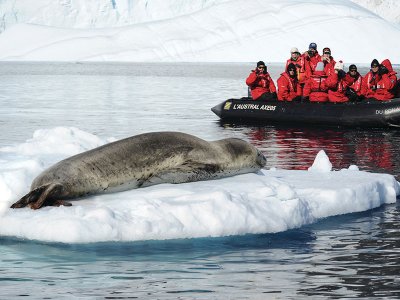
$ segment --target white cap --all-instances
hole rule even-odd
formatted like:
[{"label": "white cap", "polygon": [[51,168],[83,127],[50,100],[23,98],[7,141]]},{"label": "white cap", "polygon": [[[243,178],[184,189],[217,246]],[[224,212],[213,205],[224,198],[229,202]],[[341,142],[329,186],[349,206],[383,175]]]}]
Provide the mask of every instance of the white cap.
[{"label": "white cap", "polygon": [[342,70],[344,69],[344,65],[342,61],[338,61],[338,63],[337,61],[334,67],[335,70]]},{"label": "white cap", "polygon": [[290,51],[292,52],[290,53],[300,53],[297,47],[292,47]]}]

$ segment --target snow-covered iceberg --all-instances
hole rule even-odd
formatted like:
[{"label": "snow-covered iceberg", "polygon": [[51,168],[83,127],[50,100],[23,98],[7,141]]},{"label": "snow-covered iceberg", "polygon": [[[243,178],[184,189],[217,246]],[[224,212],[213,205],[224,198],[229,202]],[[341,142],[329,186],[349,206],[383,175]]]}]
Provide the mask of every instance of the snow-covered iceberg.
[{"label": "snow-covered iceberg", "polygon": [[[84,1],[73,2],[79,7],[73,11],[69,5],[63,7],[64,11],[56,10],[53,18],[48,12],[50,3],[42,11],[46,17],[41,17],[40,13],[27,4],[23,7],[35,16],[21,23],[8,27],[0,36],[0,60],[37,61],[127,61],[132,62],[157,61],[236,62],[258,61],[262,59],[268,62],[283,62],[288,58],[290,48],[295,46],[305,51],[310,42],[316,42],[320,50],[326,46],[330,47],[334,57],[348,63],[368,63],[374,58],[381,60],[388,57],[394,63],[398,63],[398,52],[400,48],[400,25],[388,21],[349,0],[310,0],[306,1],[286,0],[253,1],[239,0],[189,1],[176,0],[162,1],[119,1],[115,0],[95,6],[91,0],[85,7]],[[121,12],[132,14],[132,20],[128,17],[122,17]],[[134,24],[114,28],[111,24],[117,25]],[[140,14],[131,8],[136,5]]]}]

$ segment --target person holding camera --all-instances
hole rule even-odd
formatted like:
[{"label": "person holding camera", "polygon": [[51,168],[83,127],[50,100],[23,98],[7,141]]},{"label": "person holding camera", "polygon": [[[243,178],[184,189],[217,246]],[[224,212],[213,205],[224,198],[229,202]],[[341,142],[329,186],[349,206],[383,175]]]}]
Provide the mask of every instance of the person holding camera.
[{"label": "person holding camera", "polygon": [[310,74],[310,75],[314,74],[317,64],[321,61],[321,57],[318,52],[317,49],[317,44],[313,42],[309,44],[309,50],[305,52],[304,52],[302,56],[305,58],[307,64],[308,63],[309,64]]},{"label": "person holding camera", "polygon": [[338,61],[340,62],[335,63],[333,70],[335,70],[329,75],[328,80],[331,84],[331,86],[328,91],[328,98],[329,102],[340,103],[349,101],[349,99],[346,93],[348,85],[348,82],[345,80],[346,74],[344,70],[344,65],[342,61]]},{"label": "person holding camera", "polygon": [[249,86],[251,94],[253,100],[264,101],[274,101],[277,99],[276,92],[276,88],[273,80],[270,75],[267,71],[267,67],[263,61],[259,61],[255,70],[252,70],[250,74],[246,80],[246,84]]},{"label": "person holding camera", "polygon": [[397,79],[396,72],[393,71],[392,65],[389,59],[385,59],[381,64],[375,59],[371,63],[371,70],[365,76],[362,83],[363,94],[366,98],[381,101],[386,101],[395,98],[395,93],[394,89],[396,85]]},{"label": "person holding camera", "polygon": [[331,51],[330,48],[326,47],[323,49],[323,53],[321,57],[321,60],[324,64],[324,70],[326,75],[329,76],[333,73],[334,73],[335,69],[334,68],[336,63],[334,59],[331,55]]}]

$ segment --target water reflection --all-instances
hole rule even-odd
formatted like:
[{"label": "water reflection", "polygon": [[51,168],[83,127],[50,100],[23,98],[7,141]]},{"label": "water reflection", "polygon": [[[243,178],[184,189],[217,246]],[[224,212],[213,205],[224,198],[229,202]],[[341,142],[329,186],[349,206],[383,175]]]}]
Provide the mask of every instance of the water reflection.
[{"label": "water reflection", "polygon": [[[400,294],[400,282],[398,275],[400,268],[399,248],[400,244],[400,233],[398,229],[398,222],[400,213],[398,204],[390,209],[379,208],[374,211],[361,213],[356,221],[352,220],[352,226],[343,222],[344,226],[338,226],[337,217],[330,227],[321,230],[317,229],[317,238],[313,246],[313,250],[316,255],[313,258],[313,267],[304,270],[305,278],[303,286],[298,293],[309,296],[323,295],[332,298],[352,298],[389,297],[398,298]],[[337,235],[331,235],[336,231]],[[341,217],[345,219],[349,217]]]},{"label": "water reflection", "polygon": [[276,167],[286,169],[295,169],[299,170],[306,169],[311,166],[317,153],[322,149],[327,153],[335,169],[347,168],[354,163],[362,170],[388,173],[397,176],[400,168],[398,149],[400,145],[400,132],[396,130],[384,129],[360,129],[338,128],[316,128],[292,126],[246,126],[242,124],[228,123],[220,123],[225,130],[233,130],[242,135],[246,139],[259,148],[266,154],[268,161],[267,167]]},{"label": "water reflection", "polygon": [[[1,274],[1,297],[10,299],[27,295],[30,299],[83,297],[87,299],[122,298],[158,299],[163,298],[208,299],[257,299],[342,298],[361,297],[400,298],[398,274],[400,269],[399,203],[357,214],[333,217],[302,228],[276,234],[254,235],[168,241],[149,241],[133,243],[103,243],[79,245],[49,244],[4,238],[0,238]],[[195,134],[209,140],[235,136],[248,140],[262,150],[268,158],[267,168],[302,169],[309,168],[320,148],[326,151],[335,169],[346,168],[352,163],[364,170],[389,173],[398,176],[400,168],[399,150],[400,142],[400,131],[383,129],[308,128],[301,126],[270,126],[231,124],[220,124],[209,108],[230,97],[240,97],[246,94],[245,78],[254,64],[163,64],[154,69],[154,64],[124,64],[2,63],[0,70],[0,127],[2,131],[0,146],[18,144],[29,138],[36,129],[60,126],[76,126],[83,130],[102,136],[120,138],[149,131],[174,130]],[[282,66],[270,66],[269,70],[275,79],[282,72]],[[14,288],[24,280],[24,291]]]}]

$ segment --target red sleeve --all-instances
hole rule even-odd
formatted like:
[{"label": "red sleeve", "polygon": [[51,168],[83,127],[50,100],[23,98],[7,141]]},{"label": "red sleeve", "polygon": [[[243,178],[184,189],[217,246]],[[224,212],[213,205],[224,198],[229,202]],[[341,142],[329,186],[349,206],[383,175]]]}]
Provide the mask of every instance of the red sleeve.
[{"label": "red sleeve", "polygon": [[289,93],[287,86],[287,80],[284,76],[280,76],[278,80],[277,79],[278,91],[277,96],[279,101],[280,100],[283,101],[283,100],[287,100]]},{"label": "red sleeve", "polygon": [[337,86],[339,79],[338,80],[338,76],[334,71],[327,77],[326,84],[327,82],[327,87],[331,89],[331,88],[335,88]]},{"label": "red sleeve", "polygon": [[366,96],[368,89],[368,83],[369,73],[367,73],[367,75],[363,78],[361,86],[361,95],[362,95]]},{"label": "red sleeve", "polygon": [[276,87],[272,78],[269,76],[269,88],[271,93],[277,92],[276,91]]},{"label": "red sleeve", "polygon": [[246,84],[249,86],[251,86],[255,84],[257,80],[257,73],[256,75],[255,71],[252,71],[246,80]]},{"label": "red sleeve", "polygon": [[305,68],[306,77],[307,79],[311,77],[312,73],[311,67],[310,65],[310,61],[308,60],[304,60]]},{"label": "red sleeve", "polygon": [[349,86],[353,84],[354,80],[349,74],[346,74],[345,78],[344,79],[344,80]]},{"label": "red sleeve", "polygon": [[296,89],[297,96],[302,96],[303,95],[302,86],[298,81],[297,83],[297,91]]},{"label": "red sleeve", "polygon": [[323,61],[324,65],[324,70],[325,74],[329,76],[330,75],[335,72],[334,71],[335,61],[333,59],[333,57],[329,62],[325,61]]},{"label": "red sleeve", "polygon": [[306,97],[309,96],[311,89],[311,79],[308,79],[305,84],[304,86],[303,95],[304,96]]},{"label": "red sleeve", "polygon": [[388,90],[389,90],[393,89],[396,83],[396,80],[392,80],[389,76],[388,74],[383,74],[381,79],[384,85],[384,88]]}]

